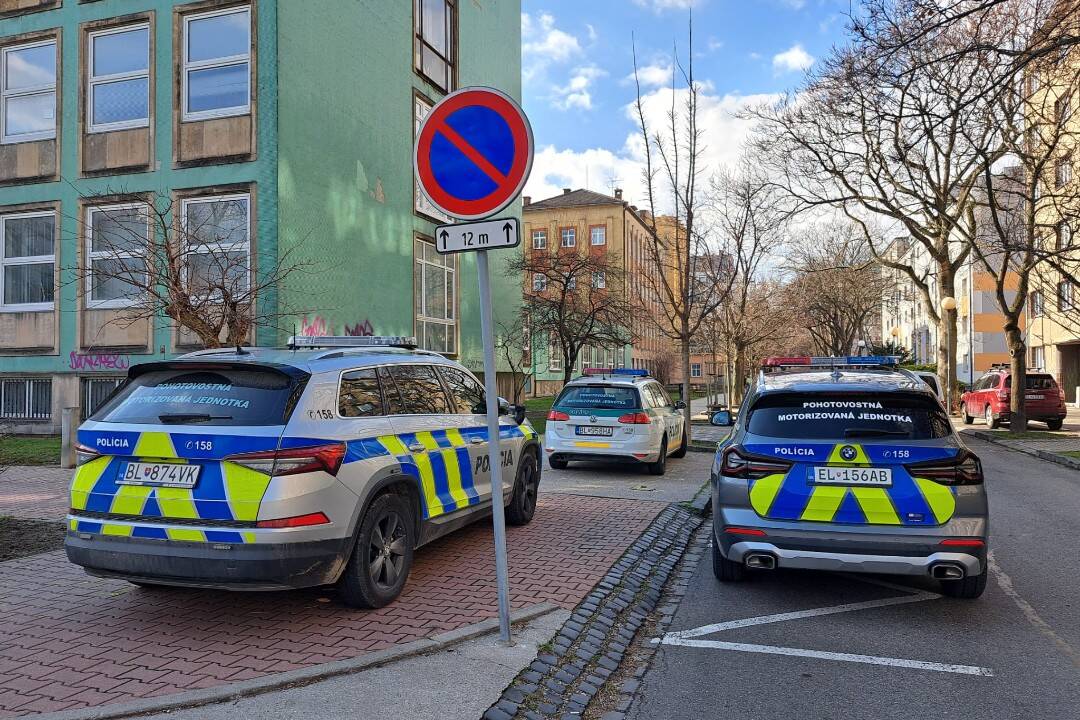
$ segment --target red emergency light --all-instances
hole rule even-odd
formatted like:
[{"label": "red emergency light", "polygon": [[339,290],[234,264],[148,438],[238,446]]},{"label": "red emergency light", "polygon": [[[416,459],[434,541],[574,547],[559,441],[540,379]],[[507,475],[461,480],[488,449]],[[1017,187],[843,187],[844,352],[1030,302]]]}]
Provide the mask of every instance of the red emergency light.
[{"label": "red emergency light", "polygon": [[764,359],[762,363],[763,367],[777,367],[795,365],[811,365],[811,356],[797,356],[795,357],[768,357]]}]

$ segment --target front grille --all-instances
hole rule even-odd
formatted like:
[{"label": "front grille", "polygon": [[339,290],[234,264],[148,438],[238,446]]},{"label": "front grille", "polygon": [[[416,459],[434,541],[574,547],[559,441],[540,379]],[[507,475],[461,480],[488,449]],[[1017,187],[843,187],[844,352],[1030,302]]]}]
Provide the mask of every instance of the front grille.
[{"label": "front grille", "polygon": [[129,515],[73,509],[68,510],[73,515],[83,518],[106,521],[133,522],[146,522],[158,524],[178,525],[198,527],[227,528],[257,528],[257,523],[253,521],[213,520],[194,518],[181,518],[141,515]]}]

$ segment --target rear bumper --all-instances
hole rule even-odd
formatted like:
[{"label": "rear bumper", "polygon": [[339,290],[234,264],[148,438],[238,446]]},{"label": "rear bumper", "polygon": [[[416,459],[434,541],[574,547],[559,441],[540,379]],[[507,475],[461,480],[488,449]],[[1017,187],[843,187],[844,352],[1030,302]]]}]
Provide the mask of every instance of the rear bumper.
[{"label": "rear bumper", "polygon": [[615,440],[599,437],[593,438],[589,437],[561,438],[553,435],[545,438],[544,449],[547,456],[565,460],[586,460],[620,462],[654,462],[658,460],[660,452],[660,437],[654,439],[646,435],[630,440]]},{"label": "rear bumper", "polygon": [[[1068,412],[1057,408],[1051,409],[1025,408],[1026,415],[1028,420],[1040,421],[1051,420],[1062,420],[1066,418]],[[1004,422],[1008,422],[1011,416],[1011,412],[1008,408],[998,412],[994,412],[994,417]]]},{"label": "rear bumper", "polygon": [[232,544],[180,542],[81,534],[70,530],[64,544],[69,561],[83,567],[88,574],[156,584],[237,590],[283,590],[323,585],[335,582],[346,564],[351,547],[350,538],[290,543]]}]

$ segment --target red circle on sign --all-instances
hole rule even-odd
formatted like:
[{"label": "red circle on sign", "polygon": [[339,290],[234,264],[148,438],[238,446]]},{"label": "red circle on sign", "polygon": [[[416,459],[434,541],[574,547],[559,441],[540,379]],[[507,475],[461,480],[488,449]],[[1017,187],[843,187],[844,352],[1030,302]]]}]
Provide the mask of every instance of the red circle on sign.
[{"label": "red circle on sign", "polygon": [[[531,127],[523,111],[512,98],[493,88],[474,87],[463,89],[449,95],[434,106],[423,122],[418,133],[414,153],[414,168],[423,194],[442,212],[459,219],[470,220],[488,217],[507,207],[521,192],[530,173],[533,157],[533,137]],[[474,106],[483,107],[494,111],[506,122],[514,142],[513,158],[509,171],[504,175],[492,166],[481,153],[472,147],[446,124],[447,118],[458,110]],[[439,133],[445,137],[495,183],[496,188],[485,197],[468,200],[451,195],[436,179],[431,162],[432,143]]]}]

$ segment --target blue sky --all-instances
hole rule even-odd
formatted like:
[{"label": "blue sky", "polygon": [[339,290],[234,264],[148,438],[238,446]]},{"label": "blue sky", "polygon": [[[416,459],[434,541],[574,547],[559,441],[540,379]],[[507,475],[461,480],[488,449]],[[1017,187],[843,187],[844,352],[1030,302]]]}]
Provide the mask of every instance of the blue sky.
[{"label": "blue sky", "polygon": [[639,64],[654,111],[661,116],[675,42],[685,59],[687,48],[687,25],[693,5],[695,73],[707,88],[702,102],[709,168],[734,161],[747,128],[732,117],[745,104],[761,101],[796,86],[808,67],[842,39],[849,0],[524,0],[522,20],[524,103],[536,133],[537,158],[527,192],[538,199],[554,193],[562,186],[585,186],[600,191],[608,191],[613,183],[624,186],[631,201],[640,200],[639,169],[633,143],[635,127],[625,108],[633,99],[631,35],[636,37]]}]

